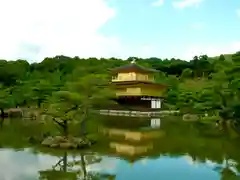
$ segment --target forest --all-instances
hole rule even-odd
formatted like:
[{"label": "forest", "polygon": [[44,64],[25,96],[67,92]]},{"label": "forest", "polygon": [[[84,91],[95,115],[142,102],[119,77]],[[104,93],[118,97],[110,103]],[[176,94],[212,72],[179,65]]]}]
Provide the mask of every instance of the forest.
[{"label": "forest", "polygon": [[135,59],[137,64],[159,70],[159,72],[156,76],[156,81],[163,83],[168,85],[168,90],[165,96],[164,105],[164,109],[179,110],[184,114],[188,113],[192,114],[207,115],[204,120],[211,121],[211,117],[217,117],[224,121],[229,121],[235,124],[239,124],[240,112],[236,110],[240,107],[240,73],[240,51],[234,54],[222,55],[218,57],[209,57],[206,55],[196,56],[190,61],[186,61],[178,59],[167,59],[151,58],[145,59],[134,57],[130,57],[126,60],[111,58],[107,59],[103,58],[99,59],[95,58],[82,59],[78,57],[69,57],[63,56],[49,57],[45,58],[42,62],[29,64],[27,60],[8,61],[4,60],[0,60],[0,107],[1,117],[4,118],[5,112],[9,109],[18,107],[39,109],[41,113],[50,114],[58,125],[63,128],[64,133],[68,133],[66,126],[68,121],[76,119],[76,114],[81,115],[80,119],[84,119],[94,108],[110,103],[115,103],[109,101],[113,95],[112,91],[106,86],[111,77],[111,69],[126,64]]}]

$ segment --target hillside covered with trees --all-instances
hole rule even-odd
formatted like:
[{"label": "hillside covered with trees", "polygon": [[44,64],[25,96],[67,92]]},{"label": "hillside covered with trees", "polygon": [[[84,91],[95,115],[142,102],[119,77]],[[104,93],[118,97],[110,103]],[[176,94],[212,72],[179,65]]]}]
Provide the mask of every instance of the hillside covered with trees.
[{"label": "hillside covered with trees", "polygon": [[[111,77],[110,69],[126,64],[135,59],[138,64],[159,70],[159,72],[156,76],[156,81],[167,84],[169,87],[164,104],[166,109],[178,109],[184,113],[198,113],[202,114],[207,113],[213,115],[219,114],[224,119],[237,119],[240,115],[237,109],[240,108],[240,73],[240,51],[230,56],[221,55],[218,57],[210,58],[205,55],[201,56],[196,56],[190,61],[185,61],[178,59],[165,59],[153,58],[143,59],[135,57],[131,57],[125,60],[113,58],[107,59],[103,58],[99,59],[94,58],[84,59],[77,57],[72,58],[64,56],[58,56],[51,58],[46,58],[40,63],[29,64],[27,61],[23,60],[12,61],[0,60],[0,106],[2,117],[4,109],[19,107],[36,106],[40,108],[44,106],[47,102],[53,104],[60,98],[53,98],[54,92],[65,91],[57,95],[65,98],[64,103],[67,97],[69,104],[74,104],[77,99],[82,102],[86,102],[86,97],[90,97],[86,93],[90,89],[93,97],[88,105],[89,106],[98,101],[104,102],[99,97],[106,97],[107,91],[100,93],[101,88],[95,88],[98,83],[106,83]],[[72,88],[74,82],[81,82],[76,89]],[[70,98],[69,94],[66,94],[67,91],[73,91]],[[69,83],[72,83],[70,90]],[[80,94],[78,98],[76,94]]]}]

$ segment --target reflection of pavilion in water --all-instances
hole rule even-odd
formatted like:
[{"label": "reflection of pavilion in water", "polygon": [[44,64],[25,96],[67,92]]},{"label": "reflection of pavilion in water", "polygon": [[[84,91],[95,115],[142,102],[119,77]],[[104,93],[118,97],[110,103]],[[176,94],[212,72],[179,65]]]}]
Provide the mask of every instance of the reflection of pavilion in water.
[{"label": "reflection of pavilion in water", "polygon": [[102,122],[103,126],[99,128],[99,131],[104,134],[105,137],[108,141],[108,146],[110,153],[115,156],[122,157],[132,162],[144,156],[147,156],[154,148],[157,139],[165,134],[160,128],[161,122],[160,118],[156,118],[150,119],[152,118],[120,117],[107,116]]}]

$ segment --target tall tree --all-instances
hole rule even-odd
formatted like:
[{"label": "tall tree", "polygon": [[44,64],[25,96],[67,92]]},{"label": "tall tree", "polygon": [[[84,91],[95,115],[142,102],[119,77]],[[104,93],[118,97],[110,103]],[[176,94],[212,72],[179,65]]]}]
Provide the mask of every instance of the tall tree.
[{"label": "tall tree", "polygon": [[225,61],[226,60],[224,55],[222,53],[219,57],[219,61]]},{"label": "tall tree", "polygon": [[0,85],[0,115],[2,116],[0,116],[3,120],[4,118],[4,110],[7,108],[13,107],[14,106],[13,101],[13,99],[10,93],[10,90]]},{"label": "tall tree", "polygon": [[82,136],[85,134],[86,124],[87,117],[91,114],[95,112],[93,111],[100,108],[103,106],[108,105],[113,102],[111,99],[114,95],[112,91],[109,88],[107,81],[102,76],[96,75],[89,75],[84,77],[79,78],[78,81],[71,82],[67,83],[65,87],[61,90],[53,94],[52,102],[51,100],[50,104],[51,104],[48,110],[48,114],[52,115],[54,120],[63,130],[64,135],[67,136],[68,134],[68,129],[69,123],[74,122],[72,121],[77,121],[81,122],[80,133]]}]

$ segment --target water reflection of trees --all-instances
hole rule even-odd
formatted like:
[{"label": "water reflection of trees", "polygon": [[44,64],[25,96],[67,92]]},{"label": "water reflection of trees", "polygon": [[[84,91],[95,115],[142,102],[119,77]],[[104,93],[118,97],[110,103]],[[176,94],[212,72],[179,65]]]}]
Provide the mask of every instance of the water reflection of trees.
[{"label": "water reflection of trees", "polygon": [[[152,141],[154,144],[153,149],[148,151],[144,156],[154,159],[164,155],[175,157],[185,156],[186,154],[192,157],[193,161],[206,164],[208,160],[215,164],[214,170],[222,174],[222,180],[231,179],[235,180],[240,170],[240,157],[239,148],[240,150],[239,138],[232,136],[230,132],[219,131],[215,126],[207,125],[201,125],[197,123],[192,123],[175,120],[166,120],[162,119],[161,131],[164,131],[164,136],[161,136]],[[0,145],[13,148],[26,147],[27,143],[27,137],[34,135],[38,136],[46,128],[38,124],[23,124],[19,121],[12,122],[10,127],[6,120],[3,127],[0,131]],[[61,161],[55,169],[51,169],[48,171],[60,171],[66,174],[64,171],[69,172],[75,172],[79,176],[83,179],[87,180],[88,177],[93,176],[97,179],[102,179],[108,175],[98,174],[94,174],[85,170],[89,164],[85,159],[89,155],[83,154],[73,160],[67,157],[66,161]],[[124,127],[128,126],[130,130],[137,130],[136,126],[145,125],[146,121],[125,121],[124,125],[120,119],[117,124],[115,120],[107,122],[111,122],[108,125],[112,127]],[[105,139],[100,138],[97,149],[93,150],[101,154],[110,155],[108,143]],[[53,178],[48,178],[48,180],[55,180],[57,175],[56,173]],[[124,157],[131,162],[133,158]],[[42,179],[44,176],[44,172],[42,172]],[[62,165],[66,162],[65,167]],[[127,125],[131,123],[131,127]],[[134,125],[135,122],[139,125]],[[81,156],[84,156],[83,161]],[[62,168],[61,170],[59,164],[60,164]],[[119,156],[116,153],[115,156]],[[79,170],[76,170],[77,166]]]},{"label": "water reflection of trees", "polygon": [[114,175],[98,172],[87,171],[89,165],[100,163],[102,159],[101,158],[100,156],[92,154],[88,154],[80,153],[79,156],[72,156],[72,158],[69,158],[67,152],[64,152],[63,156],[59,159],[59,161],[54,164],[51,169],[46,170],[42,171],[39,171],[39,180],[78,180],[76,179],[85,180],[113,180],[115,179],[115,175]]},{"label": "water reflection of trees", "polygon": [[240,179],[239,175],[240,169],[240,154],[238,150],[240,146],[239,143],[239,137],[233,136],[232,137],[231,132],[217,130],[214,126],[208,125],[203,125],[196,123],[190,123],[192,124],[184,123],[178,123],[178,126],[171,126],[165,136],[161,141],[164,145],[164,147],[161,147],[162,154],[175,155],[183,154],[187,154],[191,156],[197,162],[203,163],[207,163],[208,160],[218,165],[215,165],[214,169],[221,174],[221,180],[235,180]]},{"label": "water reflection of trees", "polygon": [[[239,142],[240,138],[236,136],[229,130],[225,130],[220,131],[213,125],[202,124],[191,122],[192,123],[187,122],[172,120],[163,120],[163,126],[161,126],[161,131],[165,131],[164,136],[160,136],[156,139],[151,141],[154,145],[152,150],[147,151],[147,154],[143,155],[153,159],[158,158],[162,156],[179,157],[187,155],[191,157],[194,162],[198,164],[206,164],[210,161],[215,164],[214,170],[221,174],[222,180],[229,179],[235,180],[236,178],[240,179],[239,175],[240,169],[240,155],[239,150],[240,146]],[[111,123],[111,128],[118,128],[124,126],[117,123],[112,122],[108,121]],[[110,151],[106,142],[106,149],[102,149],[102,153],[106,153],[107,156]],[[123,158],[127,160],[131,163],[133,157],[126,157]],[[130,120],[129,123],[131,122],[133,128],[135,121]],[[135,160],[143,158],[140,156],[138,157],[134,157]],[[114,140],[112,137],[110,140]],[[116,153],[115,156],[119,156]],[[228,163],[230,162],[236,162],[234,163]],[[124,143],[124,140],[121,142]]]},{"label": "water reflection of trees", "polygon": [[[205,164],[207,160],[214,162],[221,165],[223,171],[220,171],[223,173],[227,169],[234,169],[240,173],[240,167],[239,138],[233,137],[227,132],[221,132],[217,130],[214,126],[201,125],[197,123],[192,124],[184,123],[177,123],[177,126],[171,126],[166,133],[166,135],[160,140],[158,141],[165,145],[157,148],[156,147],[155,153],[160,152],[161,154],[176,155],[187,154],[197,161]],[[236,163],[231,163],[231,168],[230,167],[228,161],[233,161]]]},{"label": "water reflection of trees", "polygon": [[239,180],[240,178],[240,173],[238,173],[237,166],[240,166],[235,162],[234,162],[229,159],[225,159],[222,164],[223,165],[216,165],[213,170],[221,174],[221,180]]}]

